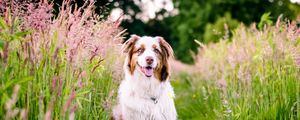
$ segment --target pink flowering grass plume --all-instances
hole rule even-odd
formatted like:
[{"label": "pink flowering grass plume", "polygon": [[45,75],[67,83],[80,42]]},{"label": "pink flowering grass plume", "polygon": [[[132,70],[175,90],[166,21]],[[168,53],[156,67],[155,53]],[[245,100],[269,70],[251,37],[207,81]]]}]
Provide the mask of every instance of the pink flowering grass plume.
[{"label": "pink flowering grass plume", "polygon": [[[31,63],[38,64],[45,54],[51,53],[54,59],[55,59],[63,53],[60,51],[65,51],[65,57],[72,66],[80,67],[87,62],[94,60],[104,59],[108,52],[115,54],[118,48],[117,44],[121,43],[124,31],[121,31],[119,27],[120,22],[100,19],[100,16],[94,13],[94,0],[87,0],[83,6],[79,7],[76,4],[71,6],[71,0],[66,0],[64,1],[57,18],[53,18],[53,3],[49,2],[46,0],[42,0],[38,2],[21,2],[13,0],[14,7],[18,12],[14,11],[22,21],[22,29],[27,30],[32,30],[31,34],[26,37],[24,41],[21,41],[22,47],[22,58],[30,61]],[[2,11],[7,11],[7,5],[0,6]]]},{"label": "pink flowering grass plume", "polygon": [[50,24],[51,24],[51,17],[53,16],[52,12],[53,8],[53,3],[48,3],[48,1],[46,0],[41,0],[38,4],[34,3],[28,3],[26,8],[27,10],[25,13],[23,18],[25,27],[27,28],[31,28],[36,29],[40,31],[43,31],[48,29]]},{"label": "pink flowering grass plume", "polygon": [[[95,79],[99,80],[103,76],[94,77],[90,77],[95,75],[102,74],[104,70],[111,72],[116,78],[121,76],[121,71],[119,69],[123,59],[118,59],[120,45],[123,39],[123,35],[125,31],[119,28],[120,21],[105,20],[94,12],[95,8],[93,0],[86,0],[84,5],[79,7],[75,4],[71,4],[71,0],[64,0],[57,17],[53,17],[53,3],[45,0],[30,2],[14,0],[14,6],[18,11],[13,11],[13,14],[9,14],[8,7],[11,4],[0,6],[0,10],[4,10],[8,20],[12,15],[22,22],[19,26],[20,30],[30,31],[30,34],[26,34],[21,40],[11,42],[7,48],[11,49],[14,53],[18,54],[18,60],[23,61],[27,74],[35,76],[41,75],[40,72],[47,73],[44,77],[32,77],[35,88],[25,87],[30,91],[34,91],[33,89],[41,89],[39,85],[43,84],[43,90],[37,92],[38,96],[37,100],[38,102],[36,106],[40,113],[38,113],[39,118],[48,119],[55,119],[65,115],[75,119],[76,111],[83,107],[78,102],[80,97],[86,99],[86,91],[93,89]],[[11,118],[21,111],[21,115],[26,117],[27,111],[19,110],[16,112],[11,109],[6,109],[10,111],[7,118]],[[115,94],[112,93],[104,100],[111,101]],[[63,106],[62,110],[54,106],[58,105]],[[9,59],[9,52],[3,52],[8,54],[5,56]],[[30,103],[37,102],[30,98]],[[30,119],[31,117],[32,113],[29,113]],[[2,58],[2,53],[0,53]]]},{"label": "pink flowering grass plume", "polygon": [[20,85],[16,85],[13,90],[13,92],[11,98],[8,100],[7,101],[5,104],[5,106],[6,114],[4,118],[6,119],[4,120],[9,120],[17,117],[18,113],[20,117],[18,118],[25,119],[27,118],[26,113],[27,115],[26,110],[26,109],[17,108],[16,105],[18,98],[19,91],[20,89]]},{"label": "pink flowering grass plume", "polygon": [[71,91],[71,93],[65,104],[63,108],[63,114],[65,114],[72,104],[72,101],[75,99],[76,93],[74,89]]},{"label": "pink flowering grass plume", "polygon": [[[87,0],[83,6],[79,7],[75,4],[71,4],[71,0],[64,0],[57,18],[53,18],[53,3],[49,2],[46,0],[42,0],[38,2],[32,2],[11,0],[15,11],[14,12],[22,21],[22,29],[27,30],[32,30],[31,34],[26,36],[25,40],[21,41],[22,49],[21,53],[23,58],[35,64],[39,64],[40,60],[48,53],[52,54],[54,59],[60,59],[56,57],[63,53],[60,51],[65,51],[65,57],[71,65],[78,67],[82,67],[82,65],[93,60],[99,61],[106,57],[107,53],[112,54],[118,54],[119,44],[123,41],[122,36],[125,31],[121,31],[119,27],[121,18],[116,21],[104,20],[94,12],[95,8],[93,0]],[[6,4],[1,6],[5,12],[9,12],[8,9],[10,4]]]},{"label": "pink flowering grass plume", "polygon": [[[109,50],[114,50],[117,44],[121,43],[121,35],[119,29],[114,27],[112,21],[101,21],[99,16],[98,16],[92,11],[94,10],[93,1],[86,1],[85,5],[79,8],[75,6],[75,10],[71,13],[72,7],[62,7],[61,11],[62,11],[56,21],[54,21],[53,26],[55,28],[59,27],[62,29],[58,30],[67,36],[63,36],[64,39],[60,42],[58,46],[66,46],[66,57],[70,63],[75,63],[72,65],[80,65],[84,61],[96,59],[98,58],[103,59]],[[64,27],[60,27],[61,26],[66,26]]]},{"label": "pink flowering grass plume", "polygon": [[[292,65],[299,68],[300,44],[299,45],[300,35],[300,29],[296,26],[296,22],[281,22],[281,17],[279,17],[277,21],[275,26],[265,26],[263,30],[256,29],[255,24],[251,27],[247,29],[244,25],[240,25],[237,29],[233,31],[233,36],[230,41],[226,40],[222,40],[218,43],[206,45],[201,44],[201,48],[199,49],[199,53],[196,57],[196,66],[195,71],[197,71],[195,74],[199,77],[206,80],[213,80],[217,81],[224,78],[228,80],[227,76],[234,76],[244,83],[251,83],[248,81],[251,81],[255,75],[263,75],[264,74],[257,74],[261,72],[257,67],[272,64],[275,66],[282,65],[283,63]],[[260,78],[264,78],[263,76]]]},{"label": "pink flowering grass plume", "polygon": [[177,75],[181,75],[179,74],[183,72],[188,73],[192,73],[194,72],[192,68],[194,67],[191,65],[185,64],[180,61],[175,59],[171,59],[170,62],[172,72],[172,76],[175,77]]}]

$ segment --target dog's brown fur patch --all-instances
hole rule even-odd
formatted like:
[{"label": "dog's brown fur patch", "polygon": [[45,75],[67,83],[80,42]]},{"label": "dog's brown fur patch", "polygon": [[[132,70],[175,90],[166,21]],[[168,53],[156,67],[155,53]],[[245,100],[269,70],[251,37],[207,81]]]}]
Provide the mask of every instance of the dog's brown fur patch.
[{"label": "dog's brown fur patch", "polygon": [[155,71],[155,77],[161,81],[165,81],[170,75],[170,68],[169,61],[170,57],[173,57],[173,51],[171,47],[162,37],[158,37],[161,50],[158,55],[159,61],[159,63]]},{"label": "dog's brown fur patch", "polygon": [[133,48],[132,52],[130,52],[132,53],[128,55],[131,55],[129,61],[128,61],[130,73],[133,74],[134,71],[136,67],[137,61],[138,56],[143,53],[143,52],[145,48],[143,44],[140,44],[142,45],[138,48]]},{"label": "dog's brown fur patch", "polygon": [[136,57],[134,57],[134,54],[136,50],[135,47],[134,48],[136,42],[140,37],[136,35],[132,35],[131,38],[130,38],[123,44],[122,49],[123,52],[128,54],[129,60],[128,59],[128,64],[127,64],[129,68],[131,74],[133,74],[135,66],[135,62],[134,64],[133,61],[136,61]]}]

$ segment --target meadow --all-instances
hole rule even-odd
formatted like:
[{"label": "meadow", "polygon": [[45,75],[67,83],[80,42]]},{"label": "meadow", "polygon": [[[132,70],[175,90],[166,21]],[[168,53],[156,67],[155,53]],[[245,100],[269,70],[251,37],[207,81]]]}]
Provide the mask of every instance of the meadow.
[{"label": "meadow", "polygon": [[[95,14],[93,3],[87,3],[81,7],[71,6],[69,2],[64,2],[57,16],[53,16],[53,4],[42,0],[39,4],[27,3],[25,5],[19,4],[6,8],[6,12],[1,14],[0,25],[0,119],[44,119],[48,120],[55,119],[110,119],[111,110],[116,101],[116,92],[123,75],[122,66],[123,57],[119,49],[127,30],[119,27],[121,21],[112,21]],[[196,40],[190,40],[199,46],[199,53],[193,56],[196,64],[188,65],[176,61],[172,63],[173,69],[171,80],[176,94],[175,101],[179,119],[188,120],[193,119],[197,120],[206,119],[240,119],[244,120],[251,119],[300,119],[300,29],[294,21],[283,20],[280,16],[276,23],[260,25],[260,28],[254,23],[250,26],[241,25],[233,31],[226,30],[227,33],[218,43],[203,44]]]}]

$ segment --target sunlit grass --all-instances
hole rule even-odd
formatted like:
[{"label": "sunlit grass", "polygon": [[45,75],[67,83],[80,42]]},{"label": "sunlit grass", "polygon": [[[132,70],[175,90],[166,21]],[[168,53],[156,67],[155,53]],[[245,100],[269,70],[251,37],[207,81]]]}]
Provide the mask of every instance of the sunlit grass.
[{"label": "sunlit grass", "polygon": [[[102,65],[95,71],[91,72],[93,65],[86,64],[86,68],[78,70],[73,70],[66,62],[52,63],[47,57],[43,57],[42,64],[38,66],[34,66],[21,60],[19,60],[16,54],[13,53],[16,51],[11,51],[8,60],[8,64],[0,64],[1,92],[1,107],[0,116],[4,117],[8,115],[6,105],[10,100],[14,86],[19,85],[20,89],[17,95],[17,100],[15,104],[12,104],[11,109],[16,110],[23,109],[26,111],[28,119],[42,119],[46,118],[57,119],[68,118],[73,114],[78,118],[86,119],[90,118],[99,119],[108,119],[109,117],[110,100],[113,94],[114,93],[109,94],[111,90],[115,89],[117,83],[113,82],[111,72],[104,70]],[[47,112],[49,112],[50,117],[47,117]]]},{"label": "sunlit grass", "polygon": [[[43,119],[47,120],[54,119],[109,119],[112,104],[118,82],[113,77],[116,71],[113,67],[113,63],[117,63],[116,54],[118,44],[120,44],[122,32],[118,27],[117,23],[106,20],[101,20],[98,16],[93,14],[93,1],[87,1],[86,5],[79,8],[72,8],[69,2],[65,1],[57,18],[52,18],[52,4],[45,1],[40,1],[39,3],[21,4],[14,4],[15,9],[23,9],[27,6],[29,10],[25,14],[15,13],[7,7],[6,12],[0,19],[0,119]],[[38,4],[39,7],[30,7]]]},{"label": "sunlit grass", "polygon": [[234,34],[230,42],[224,40],[218,43],[206,46],[200,50],[200,55],[198,55],[198,63],[196,63],[195,73],[187,75],[183,74],[173,82],[177,95],[176,104],[179,115],[181,119],[247,119],[300,119],[300,79],[299,58],[300,45],[299,28],[291,24],[281,24],[279,20],[276,26],[268,26],[263,30],[250,29],[242,26],[235,30]]},{"label": "sunlit grass", "polygon": [[[216,81],[205,80],[201,80],[184,75],[179,80],[174,82],[175,88],[177,94],[176,105],[180,118],[185,119],[299,119],[300,111],[299,103],[300,101],[300,90],[299,71],[295,67],[287,66],[286,67],[280,66],[272,67],[274,66],[267,66],[261,74],[265,74],[264,79],[257,75],[250,79],[253,79],[247,83],[239,81],[236,77],[229,77],[225,88],[220,86]],[[263,66],[257,66],[258,70]]]}]

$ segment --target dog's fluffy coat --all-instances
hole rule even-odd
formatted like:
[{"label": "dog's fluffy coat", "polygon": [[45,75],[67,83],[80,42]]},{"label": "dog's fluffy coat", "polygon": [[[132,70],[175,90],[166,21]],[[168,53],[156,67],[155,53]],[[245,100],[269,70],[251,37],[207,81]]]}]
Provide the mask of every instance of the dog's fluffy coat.
[{"label": "dog's fluffy coat", "polygon": [[[169,44],[161,37],[140,37],[133,34],[130,39],[124,43],[122,47],[123,51],[126,55],[124,66],[125,78],[121,83],[119,88],[118,97],[118,105],[114,108],[113,113],[113,118],[117,120],[173,120],[177,119],[177,115],[173,100],[174,96],[173,89],[169,81],[170,70],[169,59],[173,55],[173,51]],[[151,58],[152,62],[146,61]]]}]

